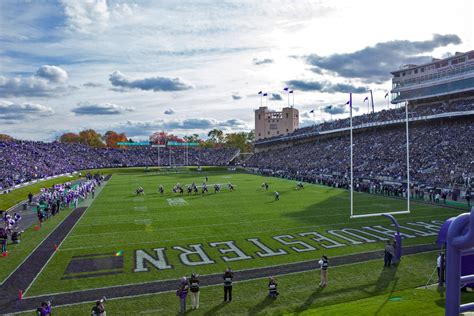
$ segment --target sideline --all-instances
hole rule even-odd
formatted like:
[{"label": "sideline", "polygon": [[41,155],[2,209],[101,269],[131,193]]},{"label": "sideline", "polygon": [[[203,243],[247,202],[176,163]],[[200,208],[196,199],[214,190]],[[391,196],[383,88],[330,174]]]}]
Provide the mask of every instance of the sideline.
[{"label": "sideline", "polygon": [[[0,310],[7,313],[14,305],[18,303],[17,299],[19,290],[28,290],[31,285],[36,279],[47,264],[55,254],[55,246],[62,243],[77,223],[88,208],[89,207],[78,207],[70,212],[63,220],[35,249],[3,282],[0,286],[0,292],[2,292],[2,297],[0,297]],[[96,191],[95,197],[98,197],[102,189],[108,182],[104,181],[100,189]],[[83,201],[83,204],[93,203],[95,199],[88,201]]]},{"label": "sideline", "polygon": [[[16,313],[34,310],[40,301],[46,301],[54,299],[54,303],[55,307],[72,305],[96,301],[100,297],[106,296],[109,299],[118,299],[148,295],[166,292],[175,291],[177,282],[176,278],[171,280],[154,281],[138,284],[122,285],[110,287],[52,294],[24,298],[22,302],[18,304],[14,301],[7,305],[3,305],[2,311],[6,313]],[[318,259],[300,262],[245,270],[237,270],[239,282],[264,278],[276,275],[285,275],[299,273],[319,269]],[[331,267],[350,265],[375,260],[381,260],[383,257],[383,250],[335,257],[331,259]],[[435,244],[423,244],[425,245],[408,246],[403,248],[404,255],[410,255],[437,251],[439,247]],[[203,275],[201,277],[202,286],[213,286],[222,284],[222,273]]]}]

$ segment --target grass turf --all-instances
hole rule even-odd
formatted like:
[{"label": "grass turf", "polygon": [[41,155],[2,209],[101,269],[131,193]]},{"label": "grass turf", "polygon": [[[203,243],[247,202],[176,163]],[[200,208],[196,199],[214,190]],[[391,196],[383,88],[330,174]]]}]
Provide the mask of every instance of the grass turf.
[{"label": "grass turf", "polygon": [[[383,268],[381,262],[377,260],[356,264],[330,268],[329,273],[329,286],[321,290],[317,285],[319,278],[319,271],[313,271],[280,276],[277,278],[280,295],[275,301],[267,298],[267,279],[258,279],[235,283],[233,291],[233,303],[222,304],[222,286],[201,287],[200,309],[189,313],[193,315],[277,315],[285,314],[298,315],[401,315],[443,315],[444,300],[441,294],[431,290],[414,289],[426,283],[430,276],[436,256],[435,252],[406,256],[397,267]],[[110,300],[106,302],[107,313],[113,315],[175,315],[178,310],[178,299],[173,292],[153,294],[136,297]],[[76,305],[54,308],[54,315],[83,315],[90,311],[93,303],[86,303]],[[463,302],[474,300],[474,293],[464,293]],[[389,300],[395,298],[400,300]]]},{"label": "grass turf", "polygon": [[[325,254],[330,257],[383,249],[383,242],[370,243],[326,249],[327,241],[316,241],[311,239],[315,235],[298,236],[297,233],[318,232],[342,244],[349,244],[345,240],[328,235],[326,230],[347,227],[359,228],[376,225],[389,226],[390,222],[381,216],[349,220],[349,196],[346,191],[315,185],[306,185],[304,190],[296,190],[294,181],[256,176],[237,172],[217,171],[156,174],[152,172],[145,173],[142,169],[126,169],[116,173],[93,204],[88,210],[28,292],[28,296],[177,278],[195,272],[203,275],[222,272],[229,265],[235,270],[247,269],[307,260],[313,260]],[[111,254],[123,250],[124,266],[123,273],[110,276],[74,279],[62,279],[73,256]],[[376,213],[404,209],[406,201],[356,193],[355,206],[356,213]],[[412,202],[412,214],[397,216],[400,223],[434,220],[442,221],[461,212],[456,210]],[[141,249],[153,255],[153,248],[166,248],[166,255],[172,269],[158,270],[148,265],[150,272],[134,273],[134,251]],[[232,182],[236,187],[236,192],[229,192],[226,187],[218,194],[213,193],[212,185],[209,185],[209,195],[174,195],[170,190],[175,183],[189,184],[193,181],[200,185],[205,175],[209,175],[209,184]],[[213,263],[204,265],[186,266],[180,260],[180,251],[172,248],[176,246],[187,248],[197,244],[201,245]],[[252,259],[229,263],[222,260],[222,254],[208,243],[231,240]],[[299,253],[276,241],[272,236],[289,234],[317,249]],[[256,254],[260,249],[246,239],[257,238],[273,249],[282,249],[286,254],[261,258]],[[431,243],[435,240],[435,233],[430,236],[404,239],[404,245]],[[137,197],[134,192],[139,185],[144,187],[146,195]],[[162,197],[157,191],[158,184],[163,184],[167,192]],[[184,205],[170,205],[170,199],[183,199]],[[280,191],[281,201],[274,201],[273,191]],[[265,181],[271,185],[267,193],[260,186]],[[191,255],[189,260],[198,260],[197,255]]]}]

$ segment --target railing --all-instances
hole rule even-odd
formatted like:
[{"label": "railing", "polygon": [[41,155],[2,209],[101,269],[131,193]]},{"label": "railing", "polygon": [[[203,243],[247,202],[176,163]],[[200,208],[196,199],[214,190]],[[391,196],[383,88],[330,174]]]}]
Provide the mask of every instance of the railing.
[{"label": "railing", "polygon": [[431,74],[416,78],[408,79],[405,81],[397,83],[395,87],[393,87],[394,91],[396,89],[413,86],[415,85],[428,83],[435,82],[440,80],[449,79],[449,78],[472,72],[474,72],[474,63],[470,63],[461,67],[459,67],[450,69],[446,69],[437,73]]}]

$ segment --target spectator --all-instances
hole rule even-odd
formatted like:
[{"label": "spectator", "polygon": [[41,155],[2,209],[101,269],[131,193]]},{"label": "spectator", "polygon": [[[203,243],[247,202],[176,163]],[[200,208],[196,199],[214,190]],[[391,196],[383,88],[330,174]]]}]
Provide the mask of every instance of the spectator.
[{"label": "spectator", "polygon": [[387,244],[385,245],[384,254],[384,267],[389,267],[391,266],[391,262],[394,254],[394,249],[390,241],[387,241]]},{"label": "spectator", "polygon": [[186,276],[182,277],[179,287],[176,293],[176,294],[179,298],[180,306],[179,311],[181,314],[185,314],[186,312],[186,300],[189,288],[189,283],[186,277],[184,277]]},{"label": "spectator", "polygon": [[191,276],[189,283],[190,283],[191,301],[192,305],[192,309],[198,309],[199,307],[200,282],[199,277],[197,274],[193,273]]},{"label": "spectator", "polygon": [[231,302],[232,300],[232,287],[234,275],[230,268],[228,268],[225,272],[223,276],[224,282],[224,302],[228,302],[227,301]]}]

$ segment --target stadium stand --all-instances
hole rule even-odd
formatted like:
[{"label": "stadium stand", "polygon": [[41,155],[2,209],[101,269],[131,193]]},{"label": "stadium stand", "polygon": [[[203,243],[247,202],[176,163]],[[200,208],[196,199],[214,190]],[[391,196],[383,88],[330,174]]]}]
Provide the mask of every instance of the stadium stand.
[{"label": "stadium stand", "polygon": [[[428,104],[419,104],[410,108],[410,135],[411,177],[414,185],[448,188],[458,185],[465,186],[474,182],[469,179],[474,176],[474,120],[474,97],[452,101],[447,100]],[[260,173],[343,187],[347,187],[349,178],[349,119],[344,119],[299,129],[287,136],[262,140],[256,143],[256,153],[244,162],[244,166],[253,168]],[[405,107],[354,117],[354,160],[355,186],[371,182],[368,186],[391,182],[400,185],[406,177],[405,166],[406,143],[405,138]]]},{"label": "stadium stand", "polygon": [[[70,144],[55,142],[50,143],[27,141],[9,141],[0,143],[0,159],[2,163],[0,167],[0,189],[5,189],[15,185],[32,180],[85,169],[120,167],[156,166],[158,158],[157,148],[144,147],[124,149],[102,148],[93,148],[80,144]],[[167,166],[184,165],[186,156],[190,165],[215,166],[226,165],[237,153],[239,149],[231,148],[189,148],[187,156],[182,148],[172,148],[170,156],[170,149],[163,147],[160,151],[160,165]]]}]

